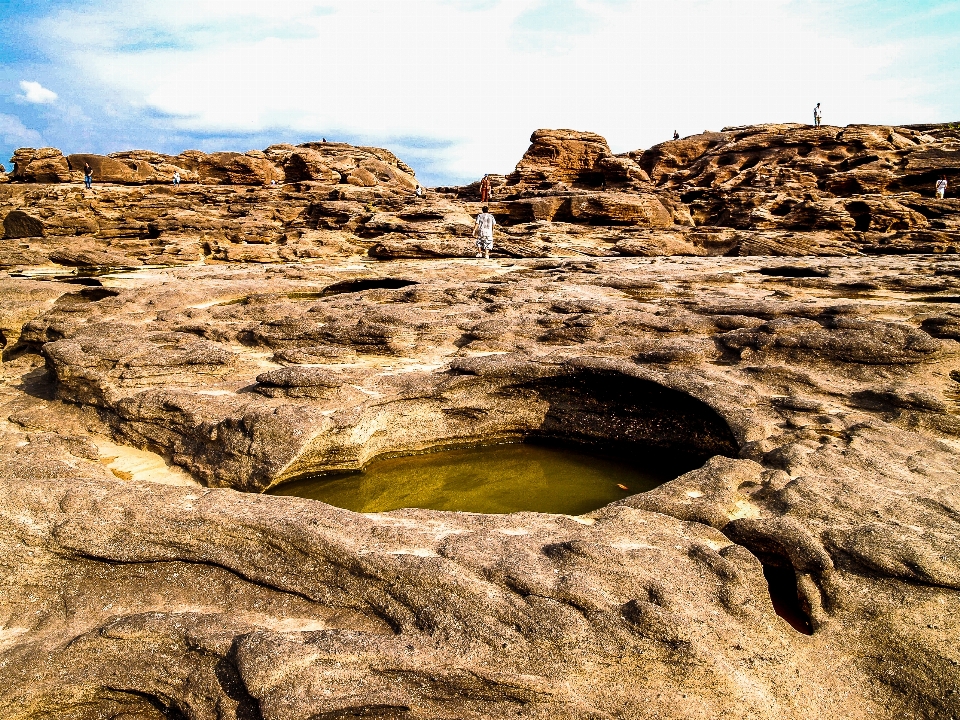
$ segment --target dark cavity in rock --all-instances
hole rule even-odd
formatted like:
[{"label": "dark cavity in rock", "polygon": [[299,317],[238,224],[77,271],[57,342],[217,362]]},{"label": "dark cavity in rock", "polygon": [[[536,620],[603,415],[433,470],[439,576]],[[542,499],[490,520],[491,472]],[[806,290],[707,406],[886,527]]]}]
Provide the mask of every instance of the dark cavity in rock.
[{"label": "dark cavity in rock", "polygon": [[616,371],[582,371],[572,375],[534,381],[526,384],[551,404],[540,428],[530,433],[531,437],[567,440],[617,449],[629,453],[655,448],[672,453],[684,473],[699,466],[713,455],[736,457],[739,451],[737,442],[725,420],[705,403],[685,393]]},{"label": "dark cavity in rock", "polygon": [[79,291],[68,293],[62,296],[55,302],[55,306],[60,307],[85,303],[97,302],[110,297],[115,297],[119,295],[119,291],[113,289],[102,287],[85,287]]},{"label": "dark cavity in rock", "polygon": [[799,596],[795,572],[793,568],[789,563],[785,565],[774,565],[763,563],[763,573],[767,583],[771,599],[775,612],[796,630],[801,633],[812,636],[813,632],[809,617],[803,608]]},{"label": "dark cavity in rock", "polygon": [[762,268],[756,271],[760,274],[767,276],[780,277],[801,278],[806,277],[828,277],[829,271],[799,266],[781,266],[779,267]]},{"label": "dark cavity in rock", "polygon": [[940,296],[927,296],[910,299],[914,302],[939,303],[957,304],[960,303],[960,296],[954,296],[942,295]]},{"label": "dark cavity in rock", "polygon": [[333,284],[323,289],[321,296],[329,296],[347,293],[360,292],[373,289],[397,289],[418,284],[416,281],[394,278],[365,278],[345,281]]}]

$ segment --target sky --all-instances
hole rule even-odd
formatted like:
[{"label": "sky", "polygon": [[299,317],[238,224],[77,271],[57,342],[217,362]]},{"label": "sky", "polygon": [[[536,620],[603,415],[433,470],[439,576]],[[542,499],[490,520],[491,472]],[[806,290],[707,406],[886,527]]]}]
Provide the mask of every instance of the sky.
[{"label": "sky", "polygon": [[424,185],[454,184],[513,170],[537,128],[570,128],[603,134],[615,153],[645,148],[673,136],[763,122],[811,122],[813,105],[822,103],[824,124],[872,123],[891,124],[960,121],[960,0],[280,0],[0,0],[0,162],[18,147],[54,146],[68,153],[150,149],[164,152],[262,149],[273,143],[325,139],[389,148],[413,167]]}]

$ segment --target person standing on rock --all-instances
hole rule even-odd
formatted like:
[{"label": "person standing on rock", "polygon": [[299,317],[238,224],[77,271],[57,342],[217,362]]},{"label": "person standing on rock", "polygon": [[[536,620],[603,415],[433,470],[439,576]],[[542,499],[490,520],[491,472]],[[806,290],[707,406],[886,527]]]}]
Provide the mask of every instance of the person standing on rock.
[{"label": "person standing on rock", "polygon": [[816,128],[820,128],[821,124],[822,113],[821,108],[821,103],[818,102],[814,109],[814,123]]},{"label": "person standing on rock", "polygon": [[477,217],[473,235],[476,239],[476,244],[478,249],[477,258],[483,256],[488,259],[493,246],[493,232],[496,221],[493,215],[488,212],[488,206],[483,206],[482,211]]},{"label": "person standing on rock", "polygon": [[680,138],[679,134],[677,130],[675,130],[673,136],[673,140],[679,140]]},{"label": "person standing on rock", "polygon": [[937,199],[944,199],[948,183],[945,174],[936,182],[936,195]]},{"label": "person standing on rock", "polygon": [[181,178],[179,171],[175,171],[172,180],[174,188],[178,188],[180,184]]},{"label": "person standing on rock", "polygon": [[488,175],[484,175],[480,186],[481,198],[481,202],[486,202],[490,200],[491,189],[490,182]]},{"label": "person standing on rock", "polygon": [[89,163],[84,163],[84,181],[86,189],[92,189],[92,177],[93,171]]}]

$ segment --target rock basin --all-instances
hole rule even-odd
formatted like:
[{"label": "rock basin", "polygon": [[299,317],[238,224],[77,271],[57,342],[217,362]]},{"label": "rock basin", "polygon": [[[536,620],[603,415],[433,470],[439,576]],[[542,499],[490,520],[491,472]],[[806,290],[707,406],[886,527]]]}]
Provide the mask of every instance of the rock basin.
[{"label": "rock basin", "polygon": [[[638,451],[630,457],[601,454],[592,448],[522,443],[510,443],[458,449],[447,449],[427,454],[377,460],[367,465],[361,472],[342,475],[317,475],[292,481],[272,489],[273,494],[310,498],[357,512],[383,512],[406,508],[485,513],[537,512],[572,515],[582,515],[635,493],[649,490],[680,474],[652,452]],[[681,458],[680,467],[690,464]]]}]

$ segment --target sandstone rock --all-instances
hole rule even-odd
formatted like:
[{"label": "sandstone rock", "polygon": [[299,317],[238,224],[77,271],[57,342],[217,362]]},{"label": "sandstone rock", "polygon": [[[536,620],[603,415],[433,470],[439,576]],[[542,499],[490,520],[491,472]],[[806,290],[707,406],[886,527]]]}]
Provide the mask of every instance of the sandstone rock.
[{"label": "sandstone rock", "polygon": [[655,181],[659,181],[664,175],[681,168],[702,156],[708,150],[725,141],[728,137],[720,133],[704,133],[679,140],[666,142],[655,146],[644,152],[632,154],[639,167]]},{"label": "sandstone rock", "polygon": [[378,183],[378,179],[372,172],[365,168],[360,167],[350,171],[345,180],[350,184],[362,187],[375,187]]},{"label": "sandstone rock", "polygon": [[178,159],[194,164],[200,183],[209,184],[268,185],[273,181],[283,180],[283,173],[262,154],[222,152],[205,155],[196,151],[181,154]]},{"label": "sandstone rock", "polygon": [[52,148],[33,149],[29,148],[19,148],[14,154],[11,160],[13,167],[11,179],[24,182],[48,183],[69,182],[72,178],[68,161],[59,150]]},{"label": "sandstone rock", "polygon": [[117,253],[94,250],[71,250],[65,249],[52,252],[48,257],[51,262],[71,267],[129,267],[143,264],[140,260],[134,257]]},{"label": "sandstone rock", "polygon": [[[918,330],[946,326],[951,312],[902,298],[950,292],[957,262],[908,256],[778,260],[732,257],[591,259],[364,263],[346,256],[303,265],[170,268],[106,279],[100,288],[0,277],[0,327],[21,354],[2,364],[0,462],[4,636],[0,698],[16,716],[255,716],[277,718],[374,713],[428,717],[537,715],[765,718],[946,716],[956,714],[957,667],[950,661],[956,627],[956,452],[950,443],[956,345]],[[538,432],[562,440],[652,441],[698,448],[710,457],[691,473],[580,518],[540,514],[487,515],[409,510],[364,516],[307,500],[258,494],[266,487],[307,472],[356,469],[378,454]],[[209,487],[161,485],[107,471],[107,432],[117,441],[158,449]],[[719,249],[756,230],[623,227],[613,237]],[[383,207],[399,223],[441,223],[446,209]],[[776,615],[771,595],[798,606],[800,632]],[[765,579],[779,573],[796,584],[783,596]]]},{"label": "sandstone rock", "polygon": [[610,193],[597,193],[584,196],[575,196],[570,199],[570,213],[573,218],[582,222],[606,224],[637,224],[650,227],[667,227],[673,224],[671,216],[656,196],[651,194],[633,195]]},{"label": "sandstone rock", "polygon": [[156,178],[154,167],[148,163],[131,159],[123,160],[110,157],[90,154],[74,154],[66,157],[71,169],[83,173],[85,164],[89,164],[93,172],[94,182],[109,183],[137,184],[153,180]]},{"label": "sandstone rock", "polygon": [[[734,128],[616,157],[596,135],[545,131],[491,205],[502,222],[494,250],[510,259],[468,260],[476,204],[469,185],[410,198],[410,170],[387,151],[324,142],[214,157],[190,151],[174,159],[139,151],[112,160],[196,172],[200,186],[117,186],[96,192],[19,177],[0,191],[6,238],[0,259],[41,258],[92,264],[201,260],[204,264],[99,277],[0,278],[0,487],[0,574],[7,592],[0,597],[0,704],[11,717],[507,717],[953,717],[959,713],[954,645],[958,631],[957,398],[956,260],[915,255],[960,249],[960,204],[918,194],[954,140],[947,130],[865,126],[822,129],[786,124]],[[377,455],[519,438],[619,444],[637,463],[664,449],[688,455],[685,475],[584,516],[448,513],[410,509],[384,514],[355,514],[317,502],[260,493],[306,473],[358,470]],[[155,458],[153,476],[112,458],[133,451]],[[56,152],[21,151],[30,162],[58,163]],[[368,187],[345,179],[361,170],[375,179]],[[174,486],[174,475],[167,462],[192,475]],[[281,173],[287,186],[260,186]]]},{"label": "sandstone rock", "polygon": [[738,349],[749,347],[755,350],[772,350],[789,351],[835,360],[873,364],[892,364],[915,363],[934,358],[941,350],[941,345],[926,334],[907,326],[855,320],[838,317],[821,323],[806,319],[789,319],[775,320],[749,330],[739,330],[719,336],[718,340],[728,347]]},{"label": "sandstone rock", "polygon": [[507,179],[507,185],[525,185],[535,187],[545,184],[549,186],[557,183],[597,185],[602,181],[602,172],[594,168],[598,160],[611,154],[605,139],[597,134],[567,130],[537,130],[531,136],[531,144],[514,171]]},{"label": "sandstone rock", "polygon": [[13,239],[37,237],[42,237],[45,233],[45,225],[43,221],[24,212],[19,210],[14,210],[6,215],[3,222],[5,239]]}]

